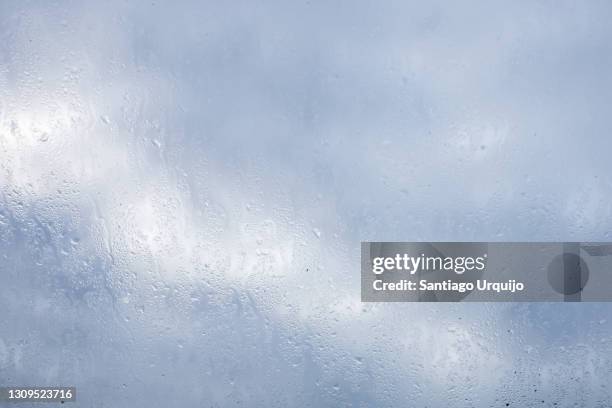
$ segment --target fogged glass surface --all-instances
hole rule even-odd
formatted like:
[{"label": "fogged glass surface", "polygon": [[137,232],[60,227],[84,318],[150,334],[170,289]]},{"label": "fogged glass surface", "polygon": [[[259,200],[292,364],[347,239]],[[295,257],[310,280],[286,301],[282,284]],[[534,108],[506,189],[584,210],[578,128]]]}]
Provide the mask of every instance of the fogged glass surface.
[{"label": "fogged glass surface", "polygon": [[359,302],[359,241],[610,241],[612,222],[610,98],[612,94],[612,5],[605,2],[422,2],[277,2],[45,1],[0,1],[0,385],[76,385],[78,407],[341,407],[500,407],[607,406],[612,399],[612,306],[608,304],[370,304]]}]

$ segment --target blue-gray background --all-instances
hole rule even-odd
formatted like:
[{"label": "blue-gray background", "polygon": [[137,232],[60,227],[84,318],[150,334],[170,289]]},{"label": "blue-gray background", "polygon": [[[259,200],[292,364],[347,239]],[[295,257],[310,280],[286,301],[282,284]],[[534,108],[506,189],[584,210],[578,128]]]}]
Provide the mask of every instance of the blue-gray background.
[{"label": "blue-gray background", "polygon": [[0,378],[2,385],[76,385],[80,407],[198,407],[379,406],[384,407],[609,406],[612,398],[612,306],[601,304],[361,304],[359,286],[359,241],[611,241],[611,186],[612,3],[604,1],[470,2],[258,1],[233,2],[91,1],[5,1],[0,2]]}]

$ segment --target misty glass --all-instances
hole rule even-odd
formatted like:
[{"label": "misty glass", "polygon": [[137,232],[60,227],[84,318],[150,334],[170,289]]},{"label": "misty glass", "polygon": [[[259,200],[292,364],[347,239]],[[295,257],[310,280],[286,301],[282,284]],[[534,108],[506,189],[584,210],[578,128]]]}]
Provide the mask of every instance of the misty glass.
[{"label": "misty glass", "polygon": [[606,406],[612,398],[612,306],[608,304],[366,304],[360,302],[360,241],[611,241],[612,220],[610,99],[612,95],[612,4],[605,2],[531,2],[203,1],[4,1],[0,8],[0,386],[76,386],[78,407],[331,407]]}]

